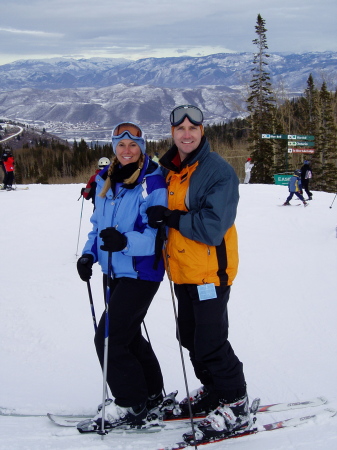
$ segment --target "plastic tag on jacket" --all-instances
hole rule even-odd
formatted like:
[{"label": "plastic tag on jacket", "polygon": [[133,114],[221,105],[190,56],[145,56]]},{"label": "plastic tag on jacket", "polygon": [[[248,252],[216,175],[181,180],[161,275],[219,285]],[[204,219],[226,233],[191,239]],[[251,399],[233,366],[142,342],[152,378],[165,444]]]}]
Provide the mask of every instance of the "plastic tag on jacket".
[{"label": "plastic tag on jacket", "polygon": [[201,301],[217,298],[217,296],[214,283],[210,283],[208,284],[199,285],[197,286],[199,298],[200,302]]}]

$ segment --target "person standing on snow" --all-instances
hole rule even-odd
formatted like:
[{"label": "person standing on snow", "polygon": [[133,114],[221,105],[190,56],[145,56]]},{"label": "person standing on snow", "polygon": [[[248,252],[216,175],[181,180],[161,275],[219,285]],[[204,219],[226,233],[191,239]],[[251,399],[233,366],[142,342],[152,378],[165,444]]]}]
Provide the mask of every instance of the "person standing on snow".
[{"label": "person standing on snow", "polygon": [[287,206],[285,205],[290,205],[290,200],[293,198],[294,194],[303,202],[304,206],[308,205],[306,201],[304,199],[302,194],[301,175],[301,170],[295,170],[293,175],[289,180],[288,184],[288,188],[290,193],[286,200],[286,202],[282,205]]},{"label": "person standing on snow", "polygon": [[81,189],[81,196],[83,196],[86,200],[90,200],[91,199],[94,206],[95,206],[96,185],[97,185],[96,181],[96,177],[99,172],[107,166],[110,165],[110,161],[107,157],[103,157],[99,159],[98,164],[98,168],[95,173],[90,178],[86,186],[86,187]]},{"label": "person standing on snow", "polygon": [[13,189],[12,186],[14,179],[14,158],[12,153],[10,149],[6,149],[2,156],[3,168],[4,166],[5,173],[2,190],[6,190],[9,191]]},{"label": "person standing on snow", "polygon": [[[104,274],[104,285],[106,289],[109,260],[107,252],[113,252],[111,261],[113,277],[110,281],[109,324],[109,336],[107,370],[107,383],[115,400],[105,408],[104,426],[107,430],[118,427],[141,428],[146,427],[148,411],[162,401],[163,378],[158,361],[149,342],[142,336],[141,327],[142,322],[163,278],[164,266],[162,258],[154,269],[156,231],[148,225],[146,210],[153,205],[167,206],[166,184],[158,164],[153,162],[146,153],[145,135],[137,125],[127,122],[116,126],[112,133],[112,145],[115,156],[110,166],[105,168],[103,174],[97,177],[97,192],[94,212],[91,218],[93,226],[77,264],[78,273],[83,281],[88,281],[92,274],[92,266],[95,262],[99,263]],[[96,350],[102,369],[104,362],[105,316],[103,313],[95,337]],[[85,425],[86,429],[100,429],[102,422],[102,411]]]},{"label": "person standing on snow", "polygon": [[312,192],[310,192],[309,187],[309,183],[312,177],[312,171],[309,160],[305,160],[303,165],[301,168],[301,179],[302,187],[305,191],[308,197],[307,201],[308,200],[312,200]]},{"label": "person standing on snow", "polygon": [[244,184],[248,184],[250,180],[251,175],[251,171],[254,166],[255,165],[251,162],[251,158],[247,158],[247,160],[245,164],[245,175]]},{"label": "person standing on snow", "polygon": [[[242,364],[234,352],[228,340],[228,324],[227,307],[232,283],[236,275],[238,266],[238,248],[236,228],[234,224],[239,198],[239,181],[233,168],[216,153],[210,151],[210,146],[204,135],[203,115],[199,108],[192,105],[184,105],[174,109],[170,117],[174,145],[160,158],[160,163],[166,170],[166,179],[168,187],[168,208],[161,206],[153,206],[148,209],[149,223],[153,228],[160,228],[164,224],[169,228],[166,250],[167,271],[174,284],[174,288],[178,303],[178,324],[182,347],[188,349],[195,374],[202,384],[201,388],[190,393],[192,414],[203,412],[211,414],[198,427],[198,434],[208,438],[215,437],[225,432],[233,432],[250,424],[249,404]],[[180,402],[181,411],[188,416],[189,407],[187,398]],[[187,433],[183,436],[188,442],[192,436]],[[217,415],[211,412],[217,408]],[[213,428],[212,423],[218,424]]]}]

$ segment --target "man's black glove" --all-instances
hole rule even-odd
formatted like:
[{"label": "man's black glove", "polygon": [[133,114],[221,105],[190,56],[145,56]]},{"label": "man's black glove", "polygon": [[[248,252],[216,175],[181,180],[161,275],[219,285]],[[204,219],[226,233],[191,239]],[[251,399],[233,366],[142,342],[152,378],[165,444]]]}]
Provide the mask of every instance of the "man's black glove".
[{"label": "man's black glove", "polygon": [[116,252],[123,250],[127,245],[127,239],[124,235],[114,228],[112,226],[101,231],[99,236],[102,238],[104,245],[101,245],[100,248],[105,251]]},{"label": "man's black glove", "polygon": [[146,212],[148,216],[148,221],[149,225],[153,228],[159,228],[163,224],[169,227],[179,230],[179,223],[181,215],[184,215],[188,212],[177,210],[171,210],[161,205],[155,205],[157,206],[152,206],[148,208]]},{"label": "man's black glove", "polygon": [[81,190],[81,196],[83,196],[85,190],[84,186]]},{"label": "man's black glove", "polygon": [[77,268],[79,275],[82,280],[86,282],[89,281],[92,275],[93,257],[91,254],[84,254],[78,259],[77,264]]}]

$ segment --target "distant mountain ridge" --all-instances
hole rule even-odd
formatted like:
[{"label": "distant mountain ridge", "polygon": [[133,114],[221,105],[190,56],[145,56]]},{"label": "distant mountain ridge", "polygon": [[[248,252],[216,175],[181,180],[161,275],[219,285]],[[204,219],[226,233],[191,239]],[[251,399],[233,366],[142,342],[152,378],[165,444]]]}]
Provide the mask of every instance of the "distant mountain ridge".
[{"label": "distant mountain ridge", "polygon": [[[35,89],[50,89],[92,87],[106,87],[117,84],[134,84],[176,88],[190,88],[200,86],[219,85],[236,88],[250,81],[253,64],[253,53],[221,53],[200,57],[185,56],[164,58],[149,58],[132,61],[125,59],[94,58],[88,59],[55,58],[39,60],[21,60],[0,66],[0,90],[12,90],[28,87]],[[315,52],[298,54],[270,54],[268,61],[268,69],[271,75],[272,82],[276,83],[282,78],[285,89],[292,92],[303,92],[306,81],[310,73],[320,84],[324,78],[329,83],[336,83],[337,75],[337,52]]]},{"label": "distant mountain ridge", "polygon": [[[104,129],[111,129],[115,123],[121,120],[133,120],[146,128],[150,139],[168,135],[170,131],[168,121],[170,110],[178,104],[191,103],[198,105],[205,113],[206,123],[224,122],[247,114],[245,101],[247,97],[253,64],[253,53],[237,53],[225,54],[221,53],[202,57],[149,58],[133,61],[122,59],[95,58],[78,60],[67,58],[55,58],[40,60],[22,60],[0,66],[0,116],[30,122],[47,123],[49,131],[57,126],[62,137],[70,138],[61,124],[76,124],[81,133],[86,132],[85,137],[110,134]],[[312,74],[316,85],[319,89],[324,79],[330,91],[337,88],[337,52],[297,54],[270,54],[268,65],[273,88],[281,99],[302,94],[305,90],[308,77]],[[75,132],[69,129],[70,135]]]}]

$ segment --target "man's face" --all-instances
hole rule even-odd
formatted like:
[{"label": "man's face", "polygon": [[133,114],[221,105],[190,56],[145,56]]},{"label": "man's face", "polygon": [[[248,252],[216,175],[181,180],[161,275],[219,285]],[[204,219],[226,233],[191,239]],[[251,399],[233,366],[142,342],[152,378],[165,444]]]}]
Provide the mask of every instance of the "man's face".
[{"label": "man's face", "polygon": [[173,139],[176,146],[177,146],[181,161],[182,161],[192,152],[198,147],[201,141],[202,135],[201,127],[199,125],[195,125],[190,122],[186,116],[184,121],[173,129]]}]

